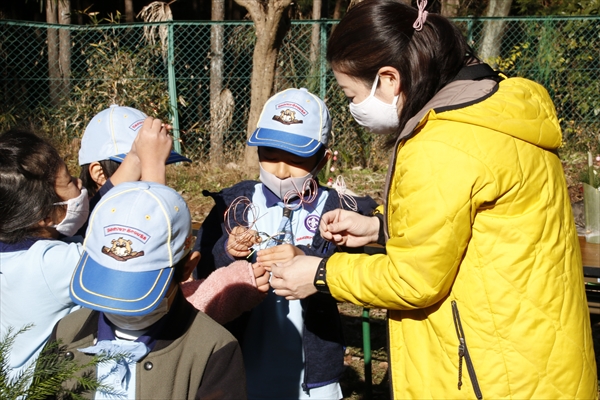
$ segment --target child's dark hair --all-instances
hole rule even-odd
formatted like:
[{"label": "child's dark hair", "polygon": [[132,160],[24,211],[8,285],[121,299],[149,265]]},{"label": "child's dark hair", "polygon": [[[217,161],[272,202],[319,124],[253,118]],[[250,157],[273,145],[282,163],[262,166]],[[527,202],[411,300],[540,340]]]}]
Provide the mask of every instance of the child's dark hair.
[{"label": "child's dark hair", "polygon": [[408,120],[414,116],[443,87],[453,80],[460,70],[475,59],[474,53],[457,27],[448,19],[438,14],[429,13],[422,31],[416,31],[412,26],[418,15],[416,9],[397,0],[365,0],[350,9],[333,32],[328,42],[327,59],[332,68],[359,80],[370,88],[380,68],[384,66],[392,66],[400,72],[401,91],[405,101],[399,117],[399,126],[391,140],[391,144],[398,137]]},{"label": "child's dark hair", "polygon": [[[98,191],[98,187],[96,182],[92,178],[90,174],[89,169],[90,163],[81,165],[80,178],[82,182],[82,186],[86,188],[88,192],[88,196],[91,198]],[[102,160],[98,161],[102,168],[104,175],[107,179],[111,177],[116,171],[121,164],[117,162],[109,159],[107,160]]]},{"label": "child's dark hair", "polygon": [[64,162],[54,147],[48,142],[29,131],[13,129],[0,134],[0,240],[7,243],[16,243],[29,236],[34,236],[39,228],[37,223],[47,217],[52,215],[56,209],[54,203],[61,201],[55,190],[55,180]]}]

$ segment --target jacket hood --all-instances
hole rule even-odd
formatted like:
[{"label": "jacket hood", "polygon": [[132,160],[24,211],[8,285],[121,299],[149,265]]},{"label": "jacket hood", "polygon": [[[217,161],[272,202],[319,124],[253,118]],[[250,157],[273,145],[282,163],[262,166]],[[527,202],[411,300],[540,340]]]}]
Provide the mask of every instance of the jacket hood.
[{"label": "jacket hood", "polygon": [[458,80],[447,85],[416,115],[406,125],[399,138],[400,140],[408,138],[417,133],[427,121],[440,120],[459,122],[491,129],[519,139],[548,150],[554,150],[560,146],[562,139],[561,131],[552,100],[544,87],[534,82],[521,78],[504,79],[498,83],[489,79],[477,81]]}]

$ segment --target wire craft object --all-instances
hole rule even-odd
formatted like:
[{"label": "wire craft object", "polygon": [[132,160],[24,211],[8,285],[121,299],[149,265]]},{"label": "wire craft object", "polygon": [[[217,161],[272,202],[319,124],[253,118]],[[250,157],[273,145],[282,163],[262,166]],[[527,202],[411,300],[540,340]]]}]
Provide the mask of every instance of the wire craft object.
[{"label": "wire craft object", "polygon": [[[262,243],[274,243],[277,245],[287,243],[282,239],[284,232],[277,232],[270,234],[263,232],[254,229],[257,221],[267,214],[261,214],[260,209],[247,197],[243,196],[239,196],[230,204],[224,214],[224,224],[226,232],[231,236],[234,236],[239,243],[245,243],[250,247]],[[294,189],[287,191],[282,200],[284,208],[289,210],[294,211],[302,207],[306,204],[310,204],[315,201],[318,195],[318,187],[317,183],[313,178],[305,179],[301,189],[294,185]],[[333,186],[338,194],[340,204],[340,208],[354,211],[358,210],[357,202],[353,196],[347,193],[348,190],[343,177],[339,174]]]}]

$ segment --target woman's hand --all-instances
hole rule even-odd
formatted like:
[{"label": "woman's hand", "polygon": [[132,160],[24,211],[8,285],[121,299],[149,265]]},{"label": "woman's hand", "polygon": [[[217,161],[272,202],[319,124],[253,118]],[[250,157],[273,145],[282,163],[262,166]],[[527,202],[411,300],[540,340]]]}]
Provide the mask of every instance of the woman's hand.
[{"label": "woman's hand", "polygon": [[335,209],[324,214],[321,219],[320,224],[320,233],[323,238],[338,245],[343,245],[349,247],[358,247],[377,242],[379,234],[380,220],[376,217],[363,216],[355,212],[341,209]]},{"label": "woman's hand", "polygon": [[251,247],[256,244],[261,242],[260,236],[257,235],[257,231],[248,229],[248,228],[241,226],[235,226],[232,230],[229,236],[226,248],[230,255],[235,258],[246,258],[252,251]]},{"label": "woman's hand", "polygon": [[257,252],[257,259],[256,261],[268,266],[275,264],[282,264],[291,260],[298,255],[304,255],[304,252],[297,247],[290,244],[282,244],[261,250]]},{"label": "woman's hand", "polygon": [[303,299],[317,292],[314,282],[315,275],[321,258],[310,256],[296,256],[290,261],[281,265],[277,264],[267,268],[271,273],[271,285],[275,290],[275,294],[284,297],[288,300]]}]

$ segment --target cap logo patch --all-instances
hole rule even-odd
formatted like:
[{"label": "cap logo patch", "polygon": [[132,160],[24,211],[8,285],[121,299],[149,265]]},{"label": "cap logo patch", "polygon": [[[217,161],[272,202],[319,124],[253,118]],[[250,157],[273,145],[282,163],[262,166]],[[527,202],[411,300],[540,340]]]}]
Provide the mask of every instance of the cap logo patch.
[{"label": "cap logo patch", "polygon": [[102,253],[107,255],[119,261],[126,261],[130,259],[139,257],[144,255],[144,251],[135,251],[131,249],[132,242],[131,240],[127,240],[120,237],[117,239],[111,241],[112,246],[110,247],[102,246]]},{"label": "cap logo patch", "polygon": [[134,131],[137,131],[143,124],[144,120],[142,119],[136,121],[128,127],[130,128],[130,129]]},{"label": "cap logo patch", "polygon": [[104,228],[104,235],[107,236],[111,234],[123,234],[131,236],[139,240],[145,244],[151,236],[137,229],[125,226],[119,225],[110,225],[105,227]]},{"label": "cap logo patch", "polygon": [[291,108],[295,110],[301,114],[302,116],[306,116],[308,113],[308,111],[300,105],[294,102],[286,101],[287,102],[283,102],[276,105],[277,110],[285,108]]},{"label": "cap logo patch", "polygon": [[273,120],[275,120],[281,123],[286,125],[297,124],[301,124],[304,122],[301,120],[297,120],[295,111],[289,109],[285,109],[280,112],[280,115],[277,115],[273,116]]}]

